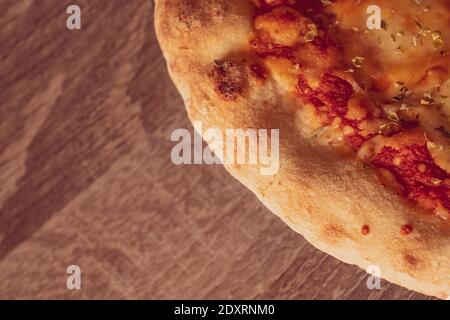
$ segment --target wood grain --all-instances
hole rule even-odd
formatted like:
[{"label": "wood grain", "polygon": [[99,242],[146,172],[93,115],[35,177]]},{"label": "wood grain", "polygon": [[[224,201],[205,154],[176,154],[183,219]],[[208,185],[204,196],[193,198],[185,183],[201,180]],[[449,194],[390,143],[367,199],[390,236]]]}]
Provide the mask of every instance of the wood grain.
[{"label": "wood grain", "polygon": [[[354,266],[346,265],[314,249],[260,204],[253,195],[218,166],[174,166],[170,160],[170,133],[177,128],[191,128],[179,96],[169,78],[153,31],[152,2],[144,0],[70,0],[8,0],[0,3],[0,298],[191,299],[418,299],[424,297],[383,281],[381,290],[367,290],[365,273]],[[82,31],[68,31],[65,26],[66,6],[77,3],[82,8]],[[80,265],[82,272],[82,289],[70,291],[66,287],[66,267],[72,264]]]}]

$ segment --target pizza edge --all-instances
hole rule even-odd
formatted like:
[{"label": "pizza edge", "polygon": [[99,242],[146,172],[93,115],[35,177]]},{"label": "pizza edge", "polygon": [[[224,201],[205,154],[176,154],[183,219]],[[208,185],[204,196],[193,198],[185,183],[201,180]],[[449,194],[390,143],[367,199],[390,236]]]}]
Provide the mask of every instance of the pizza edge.
[{"label": "pizza edge", "polygon": [[[310,140],[299,132],[292,110],[288,107],[281,109],[277,105],[289,103],[288,98],[280,95],[272,80],[260,84],[247,73],[245,87],[231,100],[226,100],[215,92],[213,80],[210,75],[212,66],[215,60],[236,58],[240,53],[245,54],[248,43],[252,37],[252,18],[253,6],[250,1],[234,0],[199,0],[194,2],[185,0],[155,0],[155,21],[156,33],[168,65],[169,72],[185,103],[191,121],[202,121],[205,127],[234,128],[283,128],[280,133],[280,151],[281,167],[277,175],[273,177],[260,175],[257,167],[242,165],[226,165],[226,170],[247,187],[272,211],[294,230],[302,235],[315,247],[347,263],[357,265],[365,270],[374,264],[380,268],[382,278],[415,291],[445,299],[450,296],[450,230],[448,223],[411,204],[406,200],[381,186],[373,173],[357,166],[355,162],[311,144]],[[404,226],[411,226],[413,231],[407,234],[401,232]]]}]

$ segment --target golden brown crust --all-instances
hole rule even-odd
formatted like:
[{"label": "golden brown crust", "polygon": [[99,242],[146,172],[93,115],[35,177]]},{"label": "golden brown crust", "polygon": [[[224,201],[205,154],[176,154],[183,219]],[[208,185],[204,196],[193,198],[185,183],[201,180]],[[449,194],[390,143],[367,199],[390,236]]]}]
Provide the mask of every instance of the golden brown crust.
[{"label": "golden brown crust", "polygon": [[[253,24],[254,6],[251,0],[156,0],[155,20],[157,35],[166,58],[171,76],[183,97],[191,120],[201,120],[204,127],[235,128],[280,128],[280,170],[276,176],[262,176],[256,165],[225,165],[226,169],[253,192],[271,210],[296,231],[303,235],[313,245],[345,262],[357,265],[364,269],[371,265],[380,266],[382,278],[416,291],[441,298],[450,297],[450,227],[448,222],[414,206],[393,192],[381,186],[374,172],[363,168],[351,159],[311,142],[298,125],[298,99],[283,94],[279,84],[272,78],[262,80],[253,74],[247,65],[256,59],[248,50],[248,44],[254,36]],[[226,80],[218,68],[227,68]],[[412,225],[413,229],[409,230],[405,225]]]}]

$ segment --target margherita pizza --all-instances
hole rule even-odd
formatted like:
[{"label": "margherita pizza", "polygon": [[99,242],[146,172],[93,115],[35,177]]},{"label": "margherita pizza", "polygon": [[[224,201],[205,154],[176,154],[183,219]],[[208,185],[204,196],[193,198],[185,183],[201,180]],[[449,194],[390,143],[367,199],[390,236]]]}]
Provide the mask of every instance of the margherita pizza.
[{"label": "margherita pizza", "polygon": [[262,164],[225,164],[226,169],[253,192],[269,208],[316,247],[344,261],[366,269],[373,264],[379,267],[383,278],[411,289],[442,298],[450,297],[450,1],[444,0],[156,0],[156,30],[173,79],[184,99],[190,118],[202,122],[203,127],[230,128],[279,129],[279,169],[276,175],[262,175],[258,169]]}]

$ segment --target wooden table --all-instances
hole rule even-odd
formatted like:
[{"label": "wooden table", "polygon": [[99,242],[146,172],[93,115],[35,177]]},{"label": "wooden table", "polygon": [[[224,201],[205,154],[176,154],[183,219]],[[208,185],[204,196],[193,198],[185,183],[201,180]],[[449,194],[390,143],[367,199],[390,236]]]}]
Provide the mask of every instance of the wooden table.
[{"label": "wooden table", "polygon": [[[147,0],[8,0],[0,2],[0,246],[0,298],[62,298],[229,299],[415,299],[424,297],[383,281],[381,290],[367,290],[365,273],[316,250],[273,215],[246,189],[231,177],[219,166],[177,166],[172,163],[170,133],[177,128],[191,128],[180,98],[170,80],[154,34],[152,2]],[[66,7],[74,3],[80,5],[82,12],[82,30],[69,31],[66,27]],[[66,285],[66,267],[73,264],[78,265],[82,272],[82,290],[67,290]]]}]

